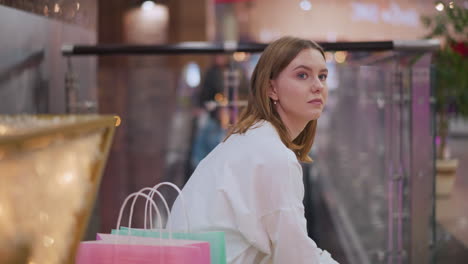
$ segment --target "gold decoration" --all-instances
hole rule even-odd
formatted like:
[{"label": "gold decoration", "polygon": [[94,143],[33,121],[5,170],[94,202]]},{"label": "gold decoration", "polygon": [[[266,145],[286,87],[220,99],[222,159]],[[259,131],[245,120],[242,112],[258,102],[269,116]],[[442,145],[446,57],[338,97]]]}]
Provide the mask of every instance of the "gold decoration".
[{"label": "gold decoration", "polygon": [[47,263],[51,264],[74,263],[75,252],[80,241],[92,210],[103,170],[108,154],[115,126],[114,116],[89,115],[91,116],[0,116],[0,169],[0,249],[0,263]]}]

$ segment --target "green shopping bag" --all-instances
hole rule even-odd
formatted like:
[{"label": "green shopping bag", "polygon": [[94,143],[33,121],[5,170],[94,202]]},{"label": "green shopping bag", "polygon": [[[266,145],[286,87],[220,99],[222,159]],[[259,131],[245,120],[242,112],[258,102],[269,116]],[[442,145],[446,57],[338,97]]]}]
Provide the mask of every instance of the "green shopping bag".
[{"label": "green shopping bag", "polygon": [[[195,232],[191,233],[177,232],[172,232],[172,239],[203,241],[209,242],[210,246],[211,264],[226,264],[225,236],[224,232],[216,231],[211,232]],[[159,238],[162,233],[162,238],[169,239],[169,233],[166,229],[161,232],[157,230],[145,229],[137,229],[125,227],[120,227],[120,230],[113,229],[111,233],[113,234],[139,236],[146,237]]]}]

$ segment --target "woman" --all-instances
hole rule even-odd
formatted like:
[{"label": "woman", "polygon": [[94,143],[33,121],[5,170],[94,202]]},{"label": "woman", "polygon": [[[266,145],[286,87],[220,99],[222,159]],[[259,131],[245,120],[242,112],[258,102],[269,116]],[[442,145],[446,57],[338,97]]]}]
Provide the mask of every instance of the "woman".
[{"label": "woman", "polygon": [[[224,231],[226,235],[226,249],[228,263],[236,264],[267,263],[283,264],[288,263],[300,264],[305,263],[327,264],[336,263],[328,252],[320,250],[307,234],[303,203],[304,187],[302,181],[302,171],[299,161],[312,162],[308,154],[313,144],[317,122],[328,96],[326,81],[328,73],[323,50],[314,42],[292,37],[284,37],[269,45],[263,53],[253,73],[251,84],[251,92],[247,107],[224,141],[220,144],[200,163],[182,191],[186,202],[192,229],[206,231],[213,230]],[[174,205],[169,221],[175,229],[184,229],[186,225],[181,203],[178,198]]]}]

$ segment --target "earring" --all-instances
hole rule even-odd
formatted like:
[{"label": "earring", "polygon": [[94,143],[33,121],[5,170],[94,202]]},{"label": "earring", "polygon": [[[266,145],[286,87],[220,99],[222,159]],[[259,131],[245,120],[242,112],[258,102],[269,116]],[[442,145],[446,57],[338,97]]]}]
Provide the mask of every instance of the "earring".
[{"label": "earring", "polygon": [[273,101],[274,105],[278,104],[277,103],[277,101]]}]

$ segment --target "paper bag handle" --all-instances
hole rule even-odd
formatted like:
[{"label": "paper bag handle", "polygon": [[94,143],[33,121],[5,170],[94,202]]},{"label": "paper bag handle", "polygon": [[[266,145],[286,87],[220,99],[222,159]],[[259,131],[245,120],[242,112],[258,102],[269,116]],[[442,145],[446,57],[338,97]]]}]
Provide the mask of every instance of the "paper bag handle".
[{"label": "paper bag handle", "polygon": [[[128,201],[130,199],[135,196],[134,200],[135,199],[139,196],[145,197],[147,199],[147,203],[149,201],[155,210],[156,210],[160,229],[162,229],[162,222],[160,213],[158,208],[156,204],[151,198],[151,197],[146,194],[140,192],[136,192],[127,196],[122,205],[120,209],[117,223],[116,230],[120,230],[119,229],[121,222],[123,212]],[[129,221],[129,231],[131,234],[131,221]]]},{"label": "paper bag handle", "polygon": [[[187,233],[191,233],[191,228],[188,213],[186,209],[186,205],[182,192],[178,186],[170,182],[161,182],[153,187],[154,190],[156,190],[162,186],[164,185],[169,186],[176,190],[181,199],[182,205],[184,212],[186,220],[187,228]],[[152,215],[150,210],[150,221],[152,221]],[[146,210],[146,208],[150,206],[149,205],[148,202],[145,207],[145,212]],[[150,193],[150,197],[153,197],[154,193]],[[172,227],[169,228],[167,228],[172,230]],[[169,226],[172,226],[170,223]]]}]

